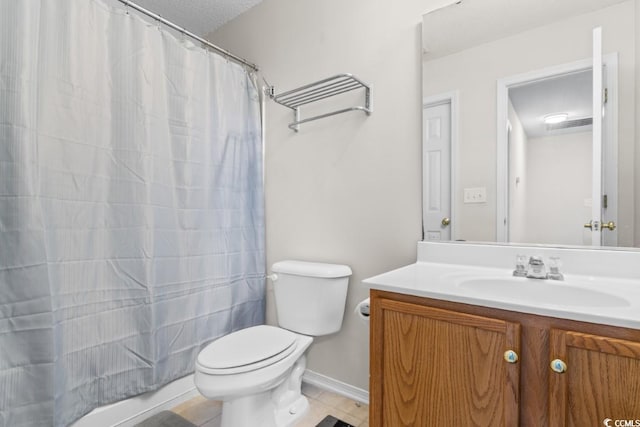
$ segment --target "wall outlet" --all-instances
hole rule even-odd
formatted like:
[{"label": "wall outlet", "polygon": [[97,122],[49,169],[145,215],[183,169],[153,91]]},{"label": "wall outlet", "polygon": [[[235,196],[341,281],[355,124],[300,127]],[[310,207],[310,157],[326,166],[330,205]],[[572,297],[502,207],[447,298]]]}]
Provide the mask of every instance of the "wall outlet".
[{"label": "wall outlet", "polygon": [[475,188],[464,188],[464,198],[463,202],[466,204],[473,203],[486,203],[486,187],[479,187]]}]

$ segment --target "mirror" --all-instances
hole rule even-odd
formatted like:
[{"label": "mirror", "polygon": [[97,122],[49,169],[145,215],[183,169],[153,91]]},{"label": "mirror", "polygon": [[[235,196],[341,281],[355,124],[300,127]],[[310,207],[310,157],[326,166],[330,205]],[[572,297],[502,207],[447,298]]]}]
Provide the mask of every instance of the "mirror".
[{"label": "mirror", "polygon": [[[423,218],[426,240],[455,240],[557,245],[592,245],[592,237],[597,235],[597,246],[640,247],[640,175],[634,172],[640,162],[640,148],[636,148],[636,81],[640,81],[640,73],[636,71],[636,33],[640,16],[640,0],[464,0],[423,15],[423,74]],[[596,27],[601,28],[601,54],[594,53]],[[594,57],[603,63],[594,68]],[[595,142],[601,137],[602,150]]]}]

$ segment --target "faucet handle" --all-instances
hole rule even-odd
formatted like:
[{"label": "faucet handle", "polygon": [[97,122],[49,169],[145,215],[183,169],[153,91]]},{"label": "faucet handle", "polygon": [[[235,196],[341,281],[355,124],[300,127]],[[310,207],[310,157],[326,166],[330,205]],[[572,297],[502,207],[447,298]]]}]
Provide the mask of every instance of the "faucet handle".
[{"label": "faucet handle", "polygon": [[564,278],[563,274],[560,272],[561,262],[559,257],[553,256],[555,257],[549,257],[549,269],[548,278],[555,280],[563,280]]},{"label": "faucet handle", "polygon": [[526,265],[527,259],[526,255],[523,255],[519,254],[517,255],[516,256],[516,267],[513,273],[514,276],[523,277],[527,276],[526,275]]}]

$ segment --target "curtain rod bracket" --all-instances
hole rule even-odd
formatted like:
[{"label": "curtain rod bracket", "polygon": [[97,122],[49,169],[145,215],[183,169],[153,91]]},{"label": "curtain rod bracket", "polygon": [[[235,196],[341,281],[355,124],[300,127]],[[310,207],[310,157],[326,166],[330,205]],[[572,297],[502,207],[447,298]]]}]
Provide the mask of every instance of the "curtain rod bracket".
[{"label": "curtain rod bracket", "polygon": [[273,86],[268,86],[266,87],[265,88],[265,92],[272,100],[275,96],[275,87]]}]

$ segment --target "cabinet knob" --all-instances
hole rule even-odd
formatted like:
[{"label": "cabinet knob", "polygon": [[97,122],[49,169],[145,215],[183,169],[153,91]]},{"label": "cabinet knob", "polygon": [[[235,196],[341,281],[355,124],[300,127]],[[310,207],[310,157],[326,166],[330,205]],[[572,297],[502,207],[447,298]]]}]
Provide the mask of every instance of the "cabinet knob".
[{"label": "cabinet knob", "polygon": [[554,372],[561,373],[562,373],[566,372],[567,368],[567,366],[565,362],[559,359],[554,359],[550,364],[551,368]]},{"label": "cabinet knob", "polygon": [[512,350],[508,350],[504,352],[504,358],[506,362],[511,363],[516,363],[518,360],[518,356],[516,352]]}]

